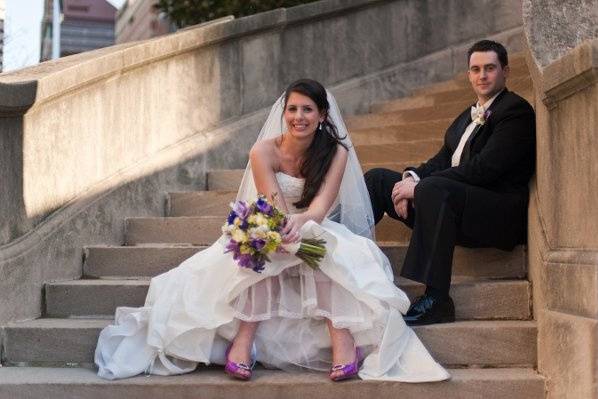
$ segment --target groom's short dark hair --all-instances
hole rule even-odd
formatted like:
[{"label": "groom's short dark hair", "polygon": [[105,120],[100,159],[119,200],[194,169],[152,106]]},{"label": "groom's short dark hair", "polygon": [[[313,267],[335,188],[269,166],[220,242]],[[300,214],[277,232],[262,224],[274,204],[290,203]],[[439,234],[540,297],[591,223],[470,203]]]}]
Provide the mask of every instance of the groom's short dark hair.
[{"label": "groom's short dark hair", "polygon": [[507,51],[503,45],[497,42],[490,40],[481,40],[472,45],[467,54],[467,59],[468,67],[472,53],[477,52],[483,52],[494,51],[497,55],[497,56],[502,68],[508,65],[508,56]]}]

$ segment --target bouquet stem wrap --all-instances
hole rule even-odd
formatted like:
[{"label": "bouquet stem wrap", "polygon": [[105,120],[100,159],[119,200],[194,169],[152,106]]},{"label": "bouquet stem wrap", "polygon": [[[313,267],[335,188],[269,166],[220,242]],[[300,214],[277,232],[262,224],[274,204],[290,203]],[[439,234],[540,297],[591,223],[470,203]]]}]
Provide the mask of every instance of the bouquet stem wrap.
[{"label": "bouquet stem wrap", "polygon": [[281,244],[282,248],[291,254],[293,254],[305,262],[309,266],[314,269],[318,267],[320,260],[326,255],[325,240],[319,239],[302,239],[300,242],[296,243]]}]

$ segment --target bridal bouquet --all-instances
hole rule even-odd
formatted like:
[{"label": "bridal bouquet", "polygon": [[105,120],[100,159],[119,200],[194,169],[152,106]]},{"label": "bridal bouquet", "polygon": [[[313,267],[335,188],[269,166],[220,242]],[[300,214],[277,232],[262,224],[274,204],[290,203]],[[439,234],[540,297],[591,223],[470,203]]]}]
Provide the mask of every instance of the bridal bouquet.
[{"label": "bridal bouquet", "polygon": [[226,247],[225,253],[232,252],[234,259],[241,268],[249,268],[259,273],[264,270],[266,261],[270,261],[269,255],[276,252],[285,252],[293,254],[304,261],[308,265],[313,268],[317,268],[320,260],[326,255],[325,241],[320,239],[302,239],[300,243],[283,244],[281,233],[286,221],[286,215],[269,203],[265,197],[259,196],[257,200],[250,204],[244,201],[239,201],[230,204],[232,209],[221,231],[230,239]]}]

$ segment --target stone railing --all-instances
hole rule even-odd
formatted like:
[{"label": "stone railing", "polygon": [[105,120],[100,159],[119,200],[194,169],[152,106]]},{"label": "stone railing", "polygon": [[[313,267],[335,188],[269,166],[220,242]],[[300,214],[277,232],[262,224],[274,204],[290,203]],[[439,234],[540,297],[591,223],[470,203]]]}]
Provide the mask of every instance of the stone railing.
[{"label": "stone railing", "polygon": [[529,274],[533,283],[534,315],[538,322],[538,368],[547,378],[548,398],[598,398],[598,168],[595,161],[598,157],[598,0],[592,0],[582,3],[572,0],[560,2],[557,8],[551,0],[525,0],[523,9],[525,30],[529,45],[528,63],[536,92],[537,140],[537,175],[532,188],[529,217]]},{"label": "stone railing", "polygon": [[123,217],[163,214],[162,192],[205,189],[205,172],[210,169],[244,167],[248,148],[256,136],[269,106],[289,82],[303,76],[320,80],[334,91],[345,113],[367,110],[373,102],[407,94],[414,86],[450,78],[464,67],[466,49],[474,40],[488,36],[504,41],[512,50],[519,50],[522,36],[520,0],[501,1],[457,0],[328,0],[287,9],[282,9],[235,20],[225,19],[143,42],[129,43],[61,59],[0,76],[0,276],[0,323],[39,316],[43,281],[80,278],[83,245],[123,243]]}]

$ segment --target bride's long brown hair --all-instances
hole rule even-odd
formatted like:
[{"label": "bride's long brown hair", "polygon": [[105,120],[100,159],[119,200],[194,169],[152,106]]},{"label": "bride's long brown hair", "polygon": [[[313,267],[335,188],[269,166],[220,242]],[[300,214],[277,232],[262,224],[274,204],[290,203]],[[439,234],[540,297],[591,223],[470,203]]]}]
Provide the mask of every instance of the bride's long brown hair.
[{"label": "bride's long brown hair", "polygon": [[290,94],[294,92],[309,97],[316,105],[320,113],[326,116],[320,127],[317,128],[312,142],[306,151],[305,156],[300,167],[300,173],[305,179],[302,195],[299,201],[293,204],[296,208],[304,208],[308,207],[318,192],[329,169],[338,148],[339,144],[348,149],[347,145],[341,141],[346,137],[339,137],[337,128],[329,118],[329,105],[325,88],[317,81],[310,79],[300,79],[290,84],[285,92],[284,105],[285,111]]}]

